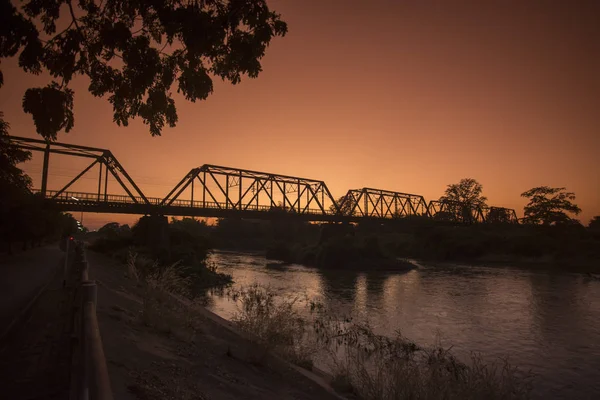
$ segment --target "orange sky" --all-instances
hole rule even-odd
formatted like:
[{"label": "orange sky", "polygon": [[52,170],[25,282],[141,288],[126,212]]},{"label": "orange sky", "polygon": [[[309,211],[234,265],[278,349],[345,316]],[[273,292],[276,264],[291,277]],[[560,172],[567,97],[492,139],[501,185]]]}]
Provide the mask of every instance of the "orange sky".
[{"label": "orange sky", "polygon": [[[87,78],[77,78],[71,83],[75,93],[75,128],[68,134],[59,134],[59,141],[111,149],[147,196],[163,197],[191,168],[208,163],[324,180],[335,197],[343,195],[347,189],[366,186],[424,195],[427,200],[438,198],[448,184],[469,176],[481,181],[490,204],[514,208],[521,217],[524,201],[519,194],[535,185],[564,186],[576,193],[583,223],[600,213],[600,29],[600,1],[420,1],[276,0],[269,2],[289,23],[289,35],[274,40],[267,52],[260,77],[234,86],[215,81],[215,93],[205,102],[190,103],[176,95],[179,122],[175,129],[164,129],[162,137],[152,138],[141,121],[133,121],[127,129],[113,124],[110,103],[87,94]],[[0,90],[0,105],[13,135],[36,137],[31,117],[23,113],[20,101],[27,87],[46,85],[45,78],[21,73],[14,59],[1,62],[6,84]],[[51,162],[51,189],[74,176],[83,165],[56,156]],[[116,218],[112,216],[90,214],[84,218],[93,228]],[[36,177],[41,169],[41,158],[36,158],[25,168]]]}]

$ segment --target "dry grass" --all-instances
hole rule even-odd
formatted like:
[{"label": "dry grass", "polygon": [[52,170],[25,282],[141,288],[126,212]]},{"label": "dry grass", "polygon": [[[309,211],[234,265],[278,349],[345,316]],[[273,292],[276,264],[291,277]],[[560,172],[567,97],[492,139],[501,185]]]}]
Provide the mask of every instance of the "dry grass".
[{"label": "dry grass", "polygon": [[270,289],[256,285],[231,292],[231,296],[238,304],[239,311],[232,320],[239,328],[255,336],[267,351],[272,350],[299,365],[310,369],[315,354],[326,355],[334,378],[332,384],[341,393],[351,394],[356,398],[364,400],[436,399],[526,399],[530,397],[532,374],[524,374],[504,359],[494,363],[485,363],[479,354],[472,354],[470,362],[462,363],[447,349],[438,344],[427,348],[419,346],[398,334],[395,338],[378,335],[367,325],[354,323],[350,318],[341,318],[328,310],[322,304],[310,302],[306,303],[311,312],[303,318],[297,310],[301,308],[297,298],[280,298]]},{"label": "dry grass", "polygon": [[185,269],[177,262],[166,267],[162,267],[156,263],[140,257],[135,252],[130,252],[126,266],[128,277],[140,283],[142,287],[143,307],[140,317],[142,323],[166,334],[173,334],[186,341],[193,340],[200,327],[199,318],[193,309],[200,304],[196,299],[190,299],[191,278],[185,274]]},{"label": "dry grass", "polygon": [[328,346],[334,379],[333,384],[340,392],[352,393],[356,398],[367,400],[429,399],[525,399],[530,398],[532,375],[528,373],[523,374],[505,359],[486,364],[479,354],[472,354],[470,362],[464,363],[460,361],[447,349],[438,344],[427,348],[421,347],[403,337],[399,334],[394,338],[377,335],[366,325],[355,324],[344,321],[343,324],[334,324],[329,327],[321,327],[321,336],[328,344],[335,343],[337,346]]},{"label": "dry grass", "polygon": [[290,298],[278,298],[270,288],[253,285],[253,286],[232,290],[228,294],[238,305],[238,311],[232,319],[239,329],[252,335],[265,350],[265,354],[269,351],[274,351],[294,363],[308,369],[312,368],[312,358],[316,350],[315,343],[309,339],[309,333],[307,323],[298,313],[295,306],[299,299],[298,297]]},{"label": "dry grass", "polygon": [[137,282],[139,282],[140,278],[138,271],[138,266],[137,268],[136,263],[138,260],[138,255],[137,253],[130,250],[129,250],[127,258],[126,267],[127,268],[126,275],[127,277],[136,281]]}]

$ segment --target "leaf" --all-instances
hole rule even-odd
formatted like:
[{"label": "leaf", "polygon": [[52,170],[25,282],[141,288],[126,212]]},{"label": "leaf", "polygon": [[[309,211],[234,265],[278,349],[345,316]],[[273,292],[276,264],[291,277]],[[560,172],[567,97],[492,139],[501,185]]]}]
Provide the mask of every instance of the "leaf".
[{"label": "leaf", "polygon": [[71,130],[74,124],[73,107],[73,91],[69,89],[62,90],[56,82],[52,82],[51,84],[43,88],[36,88],[28,89],[23,98],[23,108],[26,113],[32,114],[35,126],[38,133],[46,139],[55,140],[59,131],[63,129],[67,132]]}]

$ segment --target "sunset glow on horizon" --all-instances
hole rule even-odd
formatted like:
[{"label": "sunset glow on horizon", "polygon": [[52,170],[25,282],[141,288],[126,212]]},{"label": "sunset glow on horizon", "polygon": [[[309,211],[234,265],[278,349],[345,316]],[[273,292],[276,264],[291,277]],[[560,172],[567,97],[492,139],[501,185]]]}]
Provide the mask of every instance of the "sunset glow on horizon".
[{"label": "sunset glow on horizon", "polygon": [[[336,199],[351,189],[369,187],[422,195],[427,201],[439,199],[447,185],[471,176],[482,184],[490,205],[513,208],[521,218],[526,200],[519,194],[535,186],[565,187],[576,194],[582,212],[577,218],[586,223],[600,212],[600,29],[600,2],[406,1],[277,0],[268,2],[290,26],[286,37],[274,39],[262,63],[263,71],[257,79],[244,78],[238,86],[214,79],[215,92],[205,101],[190,103],[177,93],[175,97],[179,120],[176,128],[165,128],[161,137],[151,137],[147,126],[134,119],[127,128],[114,125],[111,104],[86,92],[89,81],[79,76],[70,84],[75,92],[75,127],[69,134],[60,133],[57,141],[111,150],[147,197],[164,197],[190,169],[206,163],[323,180]],[[0,93],[0,109],[11,126],[10,135],[38,138],[31,117],[22,110],[21,100],[26,88],[46,85],[48,77],[26,74],[19,69],[16,58],[1,63],[5,81]],[[88,165],[55,155],[51,156],[50,189],[58,189]],[[139,217],[85,213],[85,225],[93,229],[111,221],[130,222]],[[38,185],[42,162],[39,154],[24,167]],[[72,190],[94,190],[97,174]]]}]

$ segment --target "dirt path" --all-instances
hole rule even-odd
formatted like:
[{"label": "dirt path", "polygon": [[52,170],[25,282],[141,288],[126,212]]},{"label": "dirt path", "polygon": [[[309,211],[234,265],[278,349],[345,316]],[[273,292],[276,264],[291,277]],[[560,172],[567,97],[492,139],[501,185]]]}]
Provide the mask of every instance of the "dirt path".
[{"label": "dirt path", "polygon": [[[260,363],[244,361],[240,355],[253,353],[253,346],[218,323],[209,314],[194,315],[196,330],[180,328],[169,322],[175,318],[171,315],[160,316],[166,325],[161,331],[144,325],[142,316],[143,304],[141,287],[126,277],[125,269],[103,255],[88,252],[91,278],[98,281],[98,304],[97,309],[103,344],[115,399],[161,400],[174,399],[274,399],[333,399],[337,398],[290,366],[275,365],[269,362]],[[188,317],[180,314],[177,318]]]},{"label": "dirt path", "polygon": [[52,277],[56,271],[64,254],[56,245],[49,245],[33,249],[11,256],[3,255],[0,259],[0,333],[9,325],[14,318]]},{"label": "dirt path", "polygon": [[[15,311],[19,316],[17,321],[3,337],[0,346],[0,398],[17,400],[54,399],[58,400],[68,398],[70,383],[72,323],[73,319],[74,281],[69,279],[66,287],[63,286],[63,274],[61,268],[65,254],[54,248],[41,248],[28,253],[22,253],[4,270],[12,280],[1,283],[8,287],[8,293],[2,292],[3,299],[8,299],[9,304],[3,304],[6,316]],[[19,302],[29,303],[29,296],[36,298],[23,314]],[[12,304],[14,298],[21,300]],[[39,291],[38,285],[43,286],[43,290]],[[44,282],[42,278],[46,278],[49,282]]]}]

